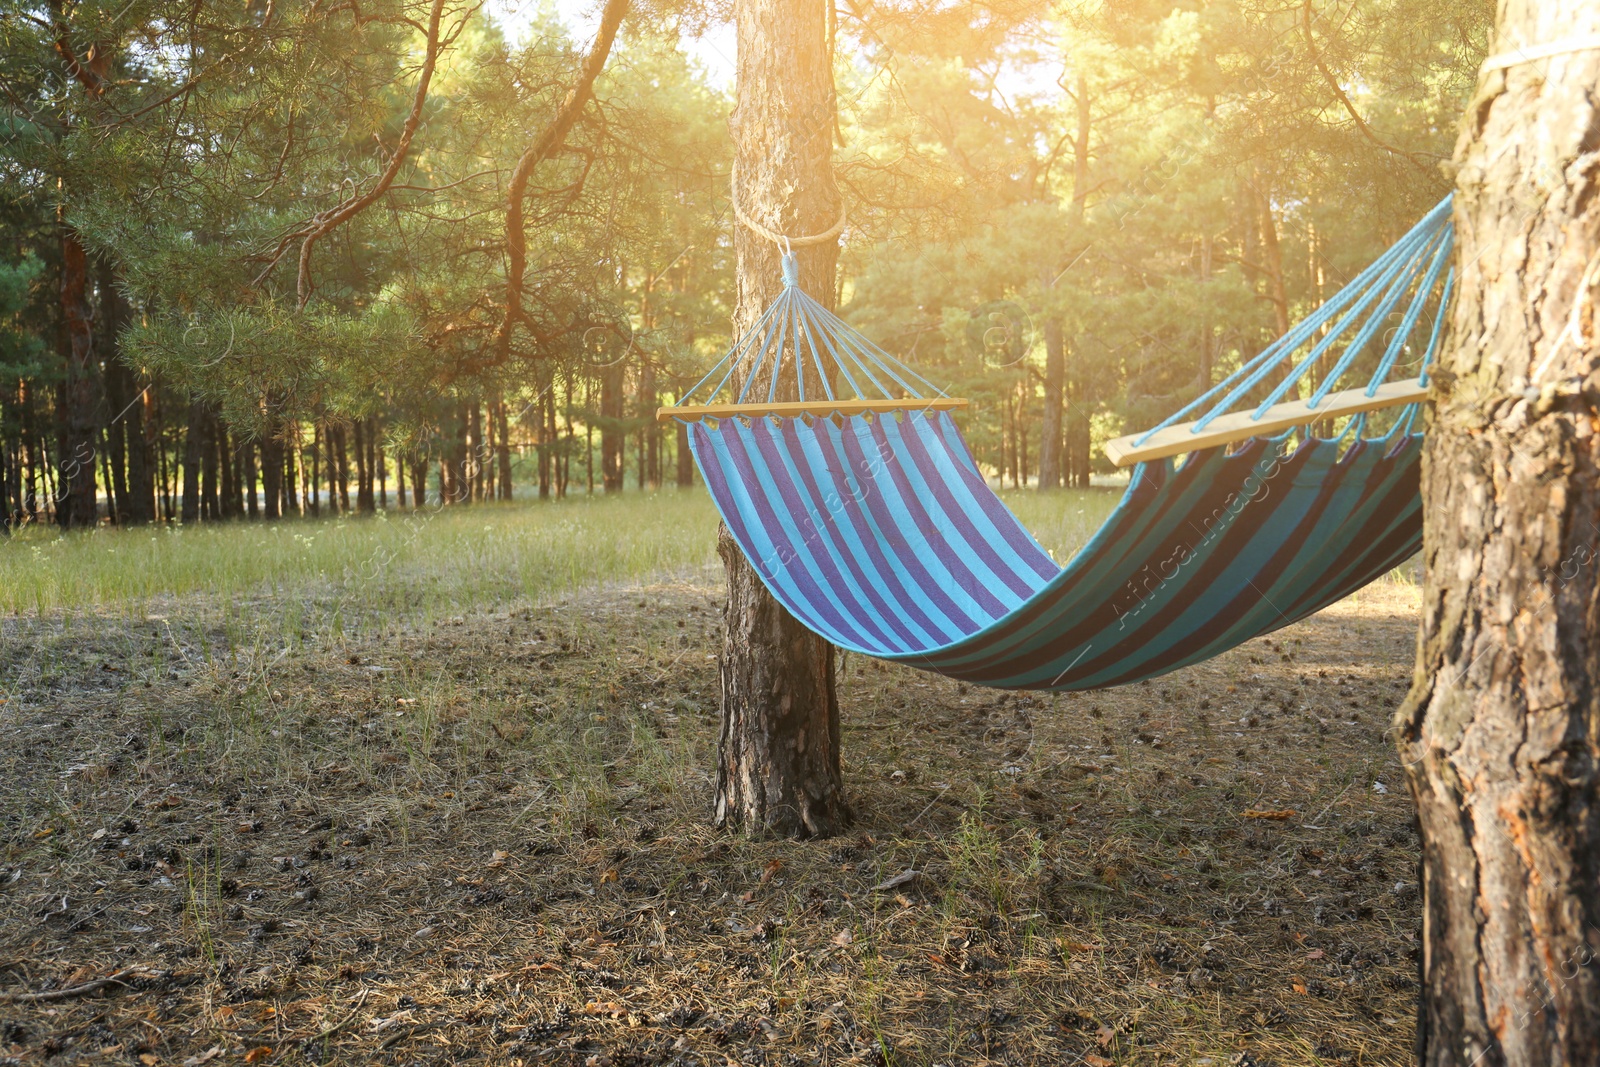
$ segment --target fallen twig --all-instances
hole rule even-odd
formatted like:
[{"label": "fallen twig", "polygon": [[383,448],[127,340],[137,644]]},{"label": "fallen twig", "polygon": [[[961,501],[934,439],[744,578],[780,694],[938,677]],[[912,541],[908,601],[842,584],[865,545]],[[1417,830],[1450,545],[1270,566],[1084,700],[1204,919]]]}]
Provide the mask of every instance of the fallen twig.
[{"label": "fallen twig", "polygon": [[46,1002],[69,999],[89,994],[112,985],[126,985],[125,978],[147,976],[147,972],[134,968],[119,971],[111,975],[61,989],[40,992],[0,993],[0,1003],[27,1003]]},{"label": "fallen twig", "polygon": [[328,1038],[351,1023],[356,1017],[363,1005],[370,990],[363,988],[350,1011],[343,1020],[325,1029],[313,1036],[305,1040],[312,1042],[322,1041]]}]

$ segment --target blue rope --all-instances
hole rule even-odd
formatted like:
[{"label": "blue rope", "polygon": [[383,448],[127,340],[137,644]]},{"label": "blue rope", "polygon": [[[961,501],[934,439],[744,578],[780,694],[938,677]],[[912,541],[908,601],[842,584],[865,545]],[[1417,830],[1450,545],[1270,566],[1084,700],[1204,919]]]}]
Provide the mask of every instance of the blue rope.
[{"label": "blue rope", "polygon": [[[1288,373],[1251,412],[1256,419],[1298,385],[1351,331],[1355,332],[1313,390],[1306,405],[1315,409],[1354,365],[1404,296],[1411,295],[1394,337],[1387,343],[1365,390],[1374,396],[1408,345],[1453,250],[1448,196],[1332,297],[1236,369],[1139,438],[1141,443],[1155,433],[1203,411],[1193,428],[1196,432],[1235,407],[1280,367],[1294,361]],[[678,405],[711,401],[739,375],[737,403],[745,404],[758,380],[768,377],[767,402],[774,404],[783,375],[793,373],[798,399],[806,401],[806,373],[814,369],[826,400],[837,400],[834,375],[839,374],[857,399],[947,397],[950,393],[861,333],[800,288],[798,263],[792,251],[780,256],[784,289],[749,329],[701,379],[680,397]],[[1426,385],[1455,283],[1453,268],[1445,277],[1418,381]],[[1409,431],[1416,417],[1416,405],[1408,405],[1383,438]],[[1349,420],[1335,440],[1365,433],[1369,421],[1364,413]]]},{"label": "blue rope", "polygon": [[1428,348],[1424,356],[1418,379],[1419,384],[1427,386],[1429,378],[1429,369],[1437,352],[1441,336],[1441,328],[1449,307],[1456,278],[1453,266],[1447,277],[1441,298],[1441,302],[1435,320]]},{"label": "blue rope", "polygon": [[[1431,294],[1453,246],[1453,234],[1446,232],[1438,243],[1438,249],[1422,283],[1418,288],[1395,336],[1369,381],[1366,393],[1369,397],[1375,395],[1378,388],[1387,378],[1400,352],[1409,341],[1425,304]],[[1316,406],[1326,392],[1328,383],[1324,383],[1324,387],[1309,401],[1309,406]]]},{"label": "blue rope", "polygon": [[1397,242],[1322,305],[1224,379],[1208,389],[1139,437],[1139,444],[1161,430],[1190,418],[1194,412],[1210,405],[1195,427],[1196,431],[1227,412],[1330,321],[1338,317],[1330,331],[1297,366],[1291,382],[1308,370],[1384,291],[1397,273],[1427,254],[1441,231],[1449,228],[1450,197],[1445,198]]}]

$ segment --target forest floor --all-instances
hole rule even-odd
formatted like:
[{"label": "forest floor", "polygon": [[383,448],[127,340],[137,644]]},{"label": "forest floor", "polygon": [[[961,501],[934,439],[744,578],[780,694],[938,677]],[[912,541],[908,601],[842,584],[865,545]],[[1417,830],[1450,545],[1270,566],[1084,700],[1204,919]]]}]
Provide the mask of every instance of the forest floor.
[{"label": "forest floor", "polygon": [[807,842],[746,840],[710,829],[721,598],[717,574],[697,563],[672,576],[535,596],[510,576],[500,596],[331,626],[305,603],[339,596],[337,582],[247,596],[196,591],[89,610],[0,616],[0,1063],[733,1065],[740,1064],[1400,1065],[1410,1057],[1419,921],[1411,808],[1386,728],[1410,676],[1418,590],[1388,579],[1282,633],[1151,683],[1093,694],[1025,697],[978,689],[851,655],[841,666],[845,775],[857,822],[847,837]]}]

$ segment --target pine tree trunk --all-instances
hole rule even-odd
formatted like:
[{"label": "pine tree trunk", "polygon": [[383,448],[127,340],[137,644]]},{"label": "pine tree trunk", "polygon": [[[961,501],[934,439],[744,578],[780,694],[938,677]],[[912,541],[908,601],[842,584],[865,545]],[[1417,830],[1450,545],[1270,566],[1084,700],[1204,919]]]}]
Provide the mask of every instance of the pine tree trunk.
[{"label": "pine tree trunk", "polygon": [[692,453],[690,449],[687,425],[680,420],[674,420],[676,424],[675,440],[676,464],[676,485],[680,490],[694,487],[694,472],[695,468]]},{"label": "pine tree trunk", "polygon": [[299,483],[304,471],[299,423],[290,423],[285,430],[283,453],[283,468],[281,513],[284,518],[302,514],[303,483]]},{"label": "pine tree trunk", "polygon": [[184,442],[180,514],[180,521],[186,525],[199,522],[202,507],[201,500],[200,477],[205,431],[206,412],[203,403],[193,399],[189,406]]},{"label": "pine tree trunk", "polygon": [[321,509],[321,459],[323,435],[322,428],[314,421],[312,425],[313,431],[309,473],[306,484],[305,496],[307,509],[312,517],[320,517]]},{"label": "pine tree trunk", "polygon": [[269,521],[277,520],[282,516],[285,464],[285,447],[282,425],[269,424],[260,441],[263,517]]},{"label": "pine tree trunk", "polygon": [[643,429],[646,439],[646,448],[641,467],[643,484],[656,490],[661,484],[661,445],[662,433],[660,424],[654,416],[658,403],[656,368],[647,360],[641,366],[639,416],[643,421]]},{"label": "pine tree trunk", "polygon": [[258,492],[257,447],[254,441],[246,440],[242,445],[242,478],[246,515],[253,520],[260,517]]},{"label": "pine tree trunk", "polygon": [[413,510],[421,510],[427,503],[427,485],[429,465],[425,456],[419,455],[413,460],[412,471],[412,502]]},{"label": "pine tree trunk", "polygon": [[[1400,745],[1422,827],[1424,933],[1417,1059],[1427,1067],[1592,1067],[1600,1056],[1600,627],[1600,355],[1596,347],[1595,276],[1600,259],[1600,209],[1593,158],[1600,145],[1600,52],[1591,48],[1486,73],[1457,149],[1459,296],[1449,345],[1434,379],[1436,411],[1424,458],[1426,581],[1416,681],[1397,717]],[[1505,0],[1495,51],[1506,52],[1600,31],[1600,8],[1583,0]]]},{"label": "pine tree trunk", "polygon": [[[716,801],[716,822],[745,832],[828,837],[849,822],[839,757],[840,725],[833,671],[833,647],[801,626],[770,596],[724,526],[719,532],[719,552],[727,568],[728,596],[721,666],[722,716]],[[826,231],[838,215],[839,199],[832,172],[832,143],[835,109],[825,0],[737,0],[735,7],[738,46],[737,105],[732,119],[737,166],[735,195],[746,215],[793,237]],[[735,226],[737,302],[734,328],[747,331],[781,287],[779,252],[773,243],[742,226]],[[838,247],[831,242],[797,250],[802,288],[827,305],[833,302]]]},{"label": "pine tree trunk", "polygon": [[623,367],[618,363],[605,368],[601,373],[601,398],[600,405],[601,425],[601,464],[603,488],[606,493],[621,492],[624,482],[624,455],[626,438],[620,425],[623,417]]},{"label": "pine tree trunk", "polygon": [[221,517],[217,483],[216,419],[210,409],[203,407],[199,430],[200,470],[200,502],[201,519],[214,522]]},{"label": "pine tree trunk", "polygon": [[1038,460],[1038,489],[1043,490],[1060,488],[1063,481],[1064,462],[1063,449],[1064,440],[1063,417],[1065,394],[1065,342],[1060,319],[1051,317],[1046,319],[1044,326],[1046,361],[1044,379],[1043,413]]},{"label": "pine tree trunk", "polygon": [[330,455],[330,468],[337,468],[337,489],[339,500],[339,509],[341,514],[349,514],[351,510],[349,490],[350,478],[348,438],[344,425],[340,425],[333,433],[332,444],[333,449]]},{"label": "pine tree trunk", "polygon": [[60,294],[68,351],[65,378],[61,390],[63,408],[62,445],[58,459],[61,484],[57,491],[57,520],[63,528],[94,526],[98,518],[96,470],[97,443],[101,403],[100,383],[88,297],[88,272],[86,251],[76,232],[63,225]]},{"label": "pine tree trunk", "polygon": [[496,420],[496,454],[498,487],[497,498],[504,501],[512,501],[514,493],[512,460],[510,443],[508,406],[502,397],[497,400],[495,408]]},{"label": "pine tree trunk", "polygon": [[473,502],[481,502],[487,499],[485,491],[485,477],[489,454],[485,443],[484,422],[481,402],[475,399],[470,406],[471,419],[470,426],[469,471],[467,477],[468,488]]},{"label": "pine tree trunk", "polygon": [[364,418],[353,421],[357,466],[357,509],[360,514],[370,515],[376,512],[375,482],[376,478],[375,464],[376,454],[374,435],[374,419]]}]

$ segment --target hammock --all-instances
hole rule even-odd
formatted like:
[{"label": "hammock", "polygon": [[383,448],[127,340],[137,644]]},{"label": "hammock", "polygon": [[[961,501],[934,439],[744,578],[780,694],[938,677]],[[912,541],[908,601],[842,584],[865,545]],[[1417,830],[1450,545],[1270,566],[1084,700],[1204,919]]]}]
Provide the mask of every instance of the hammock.
[{"label": "hammock", "polygon": [[[792,256],[785,256],[785,290],[709,375],[660,415],[688,422],[692,452],[730,533],[771,593],[802,623],[837,646],[992,687],[1047,690],[1093,689],[1147,679],[1197,662],[1310,615],[1394,568],[1420,548],[1419,434],[1412,428],[1453,286],[1453,272],[1439,285],[1452,244],[1448,199],[1334,297],[1268,348],[1153,430],[1121,440],[1123,454],[1142,457],[1121,500],[1104,525],[1064,568],[1054,561],[988,487],[949,412],[963,406],[801,292]],[[1393,411],[1388,430],[1368,436],[1369,410]],[[787,369],[799,401],[778,402],[779,377]],[[1339,393],[1365,353],[1365,386]],[[1388,381],[1402,361],[1419,370],[1407,384]],[[1325,437],[1311,429],[1343,414],[1347,424]],[[1423,346],[1412,342],[1429,307],[1433,323]],[[736,403],[707,404],[738,379]],[[1247,426],[1208,446],[1228,419]],[[766,402],[749,398],[756,381],[766,381]],[[1252,422],[1261,431],[1238,444]]]}]

